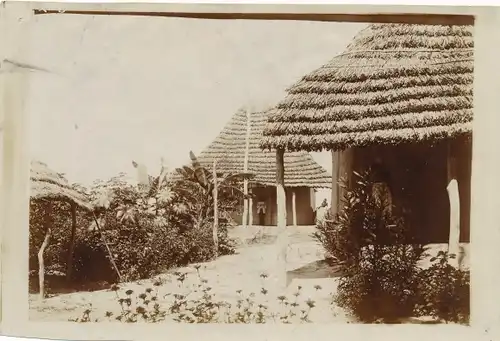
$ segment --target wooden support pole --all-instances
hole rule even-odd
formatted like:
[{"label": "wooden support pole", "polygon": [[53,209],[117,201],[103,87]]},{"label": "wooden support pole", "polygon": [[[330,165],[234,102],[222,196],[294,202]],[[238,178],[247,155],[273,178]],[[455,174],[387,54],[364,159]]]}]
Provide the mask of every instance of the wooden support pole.
[{"label": "wooden support pole", "polygon": [[450,219],[449,234],[448,253],[456,255],[454,259],[450,258],[449,261],[452,266],[459,268],[459,256],[460,248],[459,244],[460,234],[460,206],[459,185],[456,176],[457,172],[456,165],[456,160],[453,151],[451,142],[449,142],[447,155],[448,181],[447,189],[450,206]]},{"label": "wooden support pole", "polygon": [[218,181],[216,167],[216,160],[214,160],[213,165],[213,179],[214,183],[213,194],[214,215],[213,230],[214,252],[216,258],[218,255],[218,227],[219,223],[218,221],[219,217],[218,206]]},{"label": "wooden support pole", "polygon": [[296,227],[297,225],[297,219],[296,202],[296,191],[294,190],[292,190],[292,210],[293,226]]},{"label": "wooden support pole", "polygon": [[249,206],[249,202],[247,198],[248,192],[248,180],[246,179],[244,179],[244,196],[245,196],[243,204],[243,210],[242,223],[243,227],[247,227],[248,225],[248,216]]},{"label": "wooden support pole", "polygon": [[51,231],[53,222],[52,211],[52,202],[43,202],[44,213],[44,222],[43,227],[45,230],[45,234],[43,242],[39,250],[38,255],[39,269],[38,273],[39,281],[39,297],[42,301],[45,297],[45,271],[44,252],[49,244],[51,235]]},{"label": "wooden support pole", "polygon": [[338,153],[338,163],[337,168],[338,166],[337,174],[338,178],[345,180],[345,183],[341,183],[337,184],[337,192],[338,190],[337,197],[338,197],[337,202],[337,212],[342,211],[343,207],[343,201],[346,194],[347,190],[344,186],[349,186],[352,178],[353,154],[353,149],[347,149]]},{"label": "wooden support pole", "polygon": [[277,195],[277,226],[278,230],[277,243],[277,267],[276,271],[277,279],[277,287],[282,290],[285,290],[287,285],[286,268],[286,256],[288,244],[288,239],[286,225],[286,218],[287,214],[286,209],[286,196],[284,179],[285,175],[284,162],[284,150],[278,149],[276,153],[277,181],[276,185]]},{"label": "wooden support pole", "polygon": [[[250,144],[251,120],[251,113],[247,108],[246,113],[247,120],[246,125],[246,139],[245,148],[243,169],[244,173],[248,173],[249,152]],[[248,224],[249,208],[249,201],[247,197],[248,195],[248,179],[244,178],[244,196],[245,194],[244,203],[243,214],[242,225],[246,228]]]},{"label": "wooden support pole", "polygon": [[71,214],[72,220],[71,233],[69,246],[67,260],[66,277],[66,281],[69,282],[71,281],[73,266],[74,247],[76,231],[77,219],[76,205],[75,203],[71,203]]},{"label": "wooden support pole", "polygon": [[93,219],[96,225],[96,229],[100,232],[99,233],[108,253],[110,261],[116,272],[118,276],[119,280],[119,282],[122,282],[122,277],[120,272],[114,259],[113,253],[112,253],[108,243],[102,231],[99,223],[97,218],[94,213],[93,215]]},{"label": "wooden support pole", "polygon": [[44,240],[40,248],[38,253],[39,271],[39,297],[42,301],[45,297],[45,269],[44,256],[44,252],[49,243],[51,235],[51,227],[47,227],[46,230]]},{"label": "wooden support pole", "polygon": [[[253,226],[253,198],[254,197],[250,196],[249,201],[249,216],[248,223],[250,227]],[[250,188],[249,192],[252,196],[253,193],[251,189]]]},{"label": "wooden support pole", "polygon": [[332,178],[331,201],[331,207],[330,207],[332,218],[338,213],[339,203],[339,153],[335,151],[331,151],[332,161]]}]

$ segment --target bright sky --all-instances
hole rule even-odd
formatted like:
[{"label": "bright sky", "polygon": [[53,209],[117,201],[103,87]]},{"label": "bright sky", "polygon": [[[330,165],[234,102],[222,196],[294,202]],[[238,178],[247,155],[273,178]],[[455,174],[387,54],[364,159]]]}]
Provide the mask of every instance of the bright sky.
[{"label": "bright sky", "polygon": [[[69,181],[89,185],[96,179],[107,179],[123,171],[135,176],[132,160],[142,162],[153,172],[157,171],[163,156],[169,167],[176,167],[189,160],[188,151],[199,152],[212,141],[230,118],[240,107],[250,104],[260,107],[274,104],[284,96],[286,88],[342,51],[364,24],[351,24],[287,21],[241,21],[132,17],[101,17],[66,15],[38,16],[32,31],[31,51],[24,62],[48,69],[53,73],[31,73],[27,109],[31,118],[30,141],[32,157],[44,162],[57,171],[65,173]],[[330,153],[313,155],[326,169],[331,170]]]}]

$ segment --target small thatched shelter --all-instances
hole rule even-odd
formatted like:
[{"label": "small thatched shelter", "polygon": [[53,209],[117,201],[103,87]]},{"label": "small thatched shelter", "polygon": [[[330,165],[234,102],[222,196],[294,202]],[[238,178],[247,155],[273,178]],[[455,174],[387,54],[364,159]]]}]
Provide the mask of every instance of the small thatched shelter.
[{"label": "small thatched shelter", "polygon": [[[375,162],[381,162],[390,175],[395,204],[404,203],[413,213],[413,223],[423,241],[437,243],[457,238],[456,227],[460,224],[460,240],[466,242],[469,237],[471,150],[473,106],[472,94],[473,72],[473,26],[412,25],[404,24],[372,24],[358,34],[344,52],[323,66],[305,76],[288,90],[288,95],[272,112],[263,134],[262,147],[277,149],[279,163],[284,152],[304,150],[309,151],[332,150],[335,181],[344,176],[349,180],[353,170],[364,168]],[[332,207],[335,212],[342,190],[335,184],[332,193]],[[456,199],[459,189],[460,207]]]},{"label": "small thatched shelter", "polygon": [[38,161],[31,161],[30,178],[31,183],[30,192],[30,200],[37,200],[41,199],[46,200],[56,200],[68,202],[70,204],[84,209],[91,210],[92,206],[85,195],[72,188],[66,179],[58,173],[49,168],[46,164]]},{"label": "small thatched shelter", "polygon": [[[276,189],[276,152],[264,151],[259,147],[263,129],[268,117],[268,111],[238,110],[210,145],[199,154],[198,159],[201,165],[210,169],[215,159],[218,173],[224,174],[249,173],[252,177],[245,186],[248,186],[248,192],[252,194],[247,203],[243,203],[243,212],[235,218],[236,222],[245,226],[254,224],[268,226],[277,224]],[[285,156],[284,163],[288,170],[284,180],[287,187],[286,200],[287,207],[292,213],[287,220],[288,225],[314,225],[315,193],[316,188],[331,188],[331,175],[315,161],[308,152],[290,152]],[[246,215],[246,206],[251,214]],[[261,209],[264,202],[265,210]]]},{"label": "small thatched shelter", "polygon": [[52,217],[51,202],[56,201],[67,202],[71,206],[72,222],[72,228],[70,244],[70,248],[68,252],[67,271],[66,275],[69,280],[71,275],[73,254],[73,248],[76,229],[76,209],[80,208],[88,211],[92,211],[92,206],[84,194],[72,188],[68,182],[63,176],[49,168],[46,164],[36,161],[31,161],[30,179],[31,183],[30,194],[30,200],[44,203],[45,223],[45,237],[38,254],[39,266],[39,289],[41,298],[44,299],[44,283],[45,279],[44,274],[45,272],[43,254],[50,240],[52,224]]}]

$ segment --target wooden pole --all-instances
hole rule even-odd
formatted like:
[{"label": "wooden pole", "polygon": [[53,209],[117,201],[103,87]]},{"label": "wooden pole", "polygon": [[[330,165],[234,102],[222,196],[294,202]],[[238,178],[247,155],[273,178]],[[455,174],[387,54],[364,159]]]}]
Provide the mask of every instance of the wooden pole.
[{"label": "wooden pole", "polygon": [[100,234],[102,240],[105,245],[106,248],[109,256],[110,257],[110,261],[112,264],[119,278],[120,283],[122,281],[122,277],[120,272],[117,266],[110,248],[100,227],[100,225],[95,215],[96,214],[93,214],[93,218],[96,224],[96,227]]},{"label": "wooden pole", "polygon": [[71,233],[69,246],[67,260],[66,279],[67,283],[71,281],[73,266],[74,245],[75,241],[76,229],[77,222],[76,205],[75,203],[71,203],[71,214],[72,220]]},{"label": "wooden pole", "polygon": [[345,194],[346,196],[347,189],[341,186],[350,186],[352,175],[353,149],[347,149],[338,153],[337,175],[339,179],[343,178],[345,181],[345,183],[338,183],[337,186],[337,212],[342,211],[343,207],[343,202]]},{"label": "wooden pole", "polygon": [[43,226],[45,230],[45,234],[43,242],[39,250],[38,255],[39,269],[38,273],[39,281],[39,297],[42,301],[45,297],[45,273],[44,252],[48,245],[50,241],[52,225],[53,222],[52,217],[52,202],[43,202],[44,214],[44,224]]},{"label": "wooden pole", "polygon": [[218,255],[218,223],[219,225],[218,218],[218,186],[218,182],[216,168],[216,160],[214,160],[213,165],[213,177],[214,181],[213,196],[214,213],[213,232],[214,249],[215,257],[219,256]]},{"label": "wooden pole", "polygon": [[277,279],[277,287],[282,290],[285,290],[287,286],[286,267],[286,256],[288,244],[288,239],[286,225],[286,196],[284,179],[285,175],[284,162],[284,150],[278,149],[276,153],[277,177],[276,176],[277,184],[276,182],[277,198],[277,226],[278,230],[277,243],[277,249],[278,253],[277,258],[277,267],[276,271]]},{"label": "wooden pole", "polygon": [[460,248],[459,244],[460,234],[460,200],[458,182],[456,178],[456,162],[452,148],[451,142],[449,142],[448,147],[447,159],[448,177],[448,182],[447,189],[450,206],[450,218],[449,235],[448,254],[455,254],[455,258],[449,258],[450,265],[459,268],[459,254]]},{"label": "wooden pole", "polygon": [[[248,223],[250,227],[253,226],[253,198],[251,195],[249,198],[249,216]],[[253,193],[252,189],[249,190],[250,195],[254,194]]]},{"label": "wooden pole", "polygon": [[51,234],[51,227],[46,227],[46,230],[44,240],[40,248],[38,253],[39,271],[39,297],[42,301],[45,297],[45,271],[44,256],[44,252],[49,243]]},{"label": "wooden pole", "polygon": [[333,217],[338,213],[339,203],[339,153],[332,150],[331,152],[332,158],[332,181],[331,202],[331,206],[330,208],[332,216]]},{"label": "wooden pole", "polygon": [[244,196],[245,196],[243,204],[243,210],[242,223],[243,227],[247,227],[248,223],[248,219],[249,203],[247,198],[248,192],[248,180],[246,179],[244,179]]},{"label": "wooden pole", "polygon": [[[244,173],[248,173],[249,151],[250,143],[251,121],[251,113],[247,108],[246,113],[247,118],[246,129],[246,139],[244,157],[244,162],[243,169]],[[247,227],[248,218],[249,214],[249,201],[247,197],[248,195],[248,179],[244,178],[244,196],[245,194],[244,203],[244,207],[242,223],[244,227]]]},{"label": "wooden pole", "polygon": [[297,219],[296,202],[296,191],[294,190],[292,190],[292,210],[293,226],[296,227],[297,225]]}]

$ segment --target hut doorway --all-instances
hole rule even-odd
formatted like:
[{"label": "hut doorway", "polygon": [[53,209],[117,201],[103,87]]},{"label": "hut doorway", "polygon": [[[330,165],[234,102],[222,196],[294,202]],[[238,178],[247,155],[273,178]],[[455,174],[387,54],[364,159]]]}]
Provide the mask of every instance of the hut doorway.
[{"label": "hut doorway", "polygon": [[[316,192],[307,187],[291,187],[286,189],[287,225],[292,227],[295,222],[297,226],[307,226],[314,225],[314,211],[312,207]],[[273,186],[259,186],[253,185],[251,190],[253,195],[252,204],[249,210],[249,214],[252,214],[252,218],[246,221],[252,221],[253,225],[262,226],[277,226],[277,203],[276,188]],[[236,224],[242,224],[243,209],[239,209],[232,217]],[[295,207],[295,221],[294,223],[293,211]]]},{"label": "hut doorway", "polygon": [[[447,243],[449,238],[450,210],[447,188],[449,181],[449,169],[450,141],[445,141],[432,144],[410,144],[394,146],[375,146],[354,150],[352,167],[356,170],[363,170],[375,164],[381,164],[386,173],[388,184],[391,192],[393,204],[406,213],[408,217],[408,223],[418,241],[422,243]],[[453,144],[457,161],[457,178],[459,185],[460,199],[461,241],[468,241],[469,236],[470,198],[470,180],[471,144],[466,141],[454,140]]]}]

